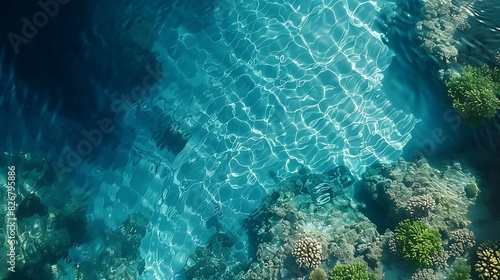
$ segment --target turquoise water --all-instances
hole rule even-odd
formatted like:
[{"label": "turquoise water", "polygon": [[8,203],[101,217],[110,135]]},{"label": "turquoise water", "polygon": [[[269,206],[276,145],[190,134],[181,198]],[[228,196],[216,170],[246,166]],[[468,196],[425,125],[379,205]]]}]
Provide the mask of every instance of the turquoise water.
[{"label": "turquoise water", "polygon": [[[343,163],[359,176],[366,166],[377,160],[388,161],[397,159],[418,119],[393,107],[385,97],[380,82],[394,55],[382,41],[383,36],[374,24],[382,3],[358,3],[354,1],[269,3],[265,1],[234,5],[226,16],[208,29],[192,31],[187,27],[163,30],[154,49],[173,66],[164,69],[179,75],[178,82],[169,84],[162,97],[175,99],[174,104],[161,105],[179,113],[182,128],[192,134],[186,147],[176,158],[173,164],[178,171],[171,175],[168,191],[154,211],[165,215],[153,216],[151,223],[153,230],[161,232],[158,236],[151,234],[144,239],[143,248],[147,252],[147,272],[170,276],[182,268],[194,244],[206,242],[212,233],[201,226],[213,215],[214,203],[221,206],[223,226],[230,228],[252,211],[274,184],[268,172],[273,171],[280,176],[297,172],[302,166],[314,172],[322,172]],[[139,165],[149,169],[150,162],[142,159]],[[157,106],[154,99],[150,106]]]},{"label": "turquoise water", "polygon": [[[51,195],[46,204],[62,205],[71,196],[71,203],[80,203],[88,237],[80,242],[73,242],[61,256],[72,268],[78,262],[83,268],[106,251],[105,229],[116,230],[128,223],[131,215],[139,213],[145,217],[139,228],[144,231],[134,246],[144,266],[138,279],[184,279],[186,263],[197,247],[206,245],[216,232],[238,233],[228,266],[249,261],[253,238],[242,231],[244,219],[259,209],[266,196],[271,195],[277,184],[290,176],[305,173],[325,173],[340,166],[352,174],[352,180],[361,180],[365,171],[374,163],[395,163],[401,156],[411,160],[422,154],[426,156],[454,153],[463,156],[478,143],[493,142],[498,132],[493,121],[490,128],[473,130],[457,123],[434,60],[424,56],[413,31],[417,22],[416,13],[423,3],[416,1],[406,5],[392,1],[323,0],[301,1],[214,1],[201,4],[189,1],[93,4],[87,16],[74,20],[93,23],[75,35],[84,44],[62,55],[73,65],[64,69],[88,83],[71,83],[72,78],[64,76],[53,83],[19,83],[38,79],[19,70],[22,59],[3,56],[2,84],[5,93],[1,101],[7,136],[1,147],[6,155],[32,151],[43,151],[50,162],[70,165],[71,176],[62,178],[67,184],[61,192]],[[101,127],[104,119],[114,128],[78,160],[70,156],[69,147],[78,152],[78,145]],[[491,22],[490,10],[477,8],[470,24],[486,25],[494,35],[483,40],[497,42],[498,22]],[[343,193],[352,204],[357,185],[346,184]],[[70,98],[62,92],[70,89],[76,95]],[[27,186],[26,190],[35,193],[40,190]],[[496,149],[494,142],[484,153]],[[103,50],[102,66],[97,58]],[[40,69],[40,80],[48,79]],[[140,91],[140,85],[153,89]],[[57,205],[47,211],[57,212]],[[60,90],[50,98],[50,92]]]}]

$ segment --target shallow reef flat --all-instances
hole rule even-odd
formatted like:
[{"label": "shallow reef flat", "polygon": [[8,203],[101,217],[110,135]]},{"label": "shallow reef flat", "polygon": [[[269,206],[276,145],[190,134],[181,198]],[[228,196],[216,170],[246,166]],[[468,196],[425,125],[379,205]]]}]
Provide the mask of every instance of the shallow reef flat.
[{"label": "shallow reef flat", "polygon": [[[476,225],[485,214],[481,203],[480,180],[468,167],[457,162],[442,162],[431,165],[423,158],[410,163],[402,159],[392,164],[373,164],[363,175],[361,180],[355,181],[344,167],[321,174],[307,173],[291,176],[277,184],[275,191],[265,199],[261,208],[247,218],[240,233],[217,232],[207,246],[200,247],[189,258],[185,268],[187,279],[313,279],[321,270],[331,277],[336,277],[331,269],[338,266],[359,264],[367,269],[366,276],[375,279],[411,279],[444,279],[457,267],[470,259],[477,243],[494,237],[487,234],[492,230],[482,230]],[[413,231],[423,235],[435,236],[435,250],[414,251],[418,259],[406,256],[405,250],[416,250],[417,246],[406,246],[420,241],[402,239],[398,234]],[[248,234],[249,245],[240,243],[239,239],[242,234]]]}]

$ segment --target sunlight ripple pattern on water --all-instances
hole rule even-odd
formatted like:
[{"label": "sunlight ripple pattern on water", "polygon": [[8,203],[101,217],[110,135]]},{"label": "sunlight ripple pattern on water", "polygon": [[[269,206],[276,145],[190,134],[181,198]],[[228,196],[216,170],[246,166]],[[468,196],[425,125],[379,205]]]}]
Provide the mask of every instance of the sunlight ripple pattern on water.
[{"label": "sunlight ripple pattern on water", "polygon": [[[165,72],[180,74],[175,81],[163,84],[161,95],[143,108],[137,108],[137,115],[154,114],[158,109],[173,112],[183,129],[190,132],[190,139],[185,149],[168,165],[157,163],[162,153],[148,153],[151,146],[147,137],[137,137],[132,145],[142,152],[142,158],[125,173],[133,177],[124,179],[124,184],[139,193],[141,204],[153,211],[149,232],[142,242],[142,252],[146,259],[145,280],[155,276],[167,280],[181,270],[195,245],[205,243],[213,232],[206,227],[207,220],[219,214],[225,226],[236,231],[242,218],[255,209],[274,183],[269,171],[284,176],[305,167],[315,172],[323,172],[337,165],[346,165],[358,177],[368,164],[377,160],[388,161],[397,159],[418,119],[393,108],[380,89],[380,83],[393,55],[383,43],[375,24],[382,2],[332,1],[267,1],[261,0],[235,4],[227,11],[227,3],[213,11],[217,20],[213,25],[197,26],[181,19],[178,28],[164,28],[155,47],[165,62]],[[125,123],[144,132],[144,125],[157,126],[151,117],[143,122],[139,119],[125,119]],[[114,219],[101,210],[94,213],[95,218]],[[119,194],[121,189],[114,184],[112,192]],[[97,198],[97,205],[103,205],[104,198]],[[167,170],[162,173],[153,165]]]}]

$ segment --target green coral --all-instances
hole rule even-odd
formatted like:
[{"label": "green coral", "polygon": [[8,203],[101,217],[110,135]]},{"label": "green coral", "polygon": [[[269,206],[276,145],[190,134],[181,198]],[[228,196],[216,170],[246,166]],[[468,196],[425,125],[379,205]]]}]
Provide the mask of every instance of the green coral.
[{"label": "green coral", "polygon": [[316,268],[310,273],[309,278],[311,280],[326,280],[327,275],[326,274],[324,270],[320,268]]},{"label": "green coral", "polygon": [[370,272],[367,265],[363,263],[356,263],[352,264],[343,264],[337,265],[333,268],[332,273],[329,280],[377,280],[376,275]]},{"label": "green coral", "polygon": [[450,273],[448,277],[448,279],[453,280],[471,280],[470,271],[471,273],[471,266],[467,265],[465,261],[456,261],[453,265]]},{"label": "green coral", "polygon": [[462,121],[471,126],[476,126],[482,124],[492,118],[500,107],[500,101],[497,96],[500,94],[500,70],[496,68],[490,68],[485,65],[481,67],[466,66],[460,77],[453,77],[447,84],[448,90],[448,94],[452,99],[452,103],[453,107]]},{"label": "green coral", "polygon": [[405,220],[400,222],[396,228],[394,238],[397,250],[403,259],[406,265],[413,267],[428,267],[433,265],[434,257],[443,251],[441,240],[441,236],[438,230],[429,226],[421,221],[415,221]]},{"label": "green coral", "polygon": [[479,189],[476,184],[470,183],[464,187],[464,190],[467,198],[476,198],[479,192]]},{"label": "green coral", "polygon": [[500,279],[500,241],[487,241],[480,245],[477,250],[477,255],[478,259],[475,265],[475,270],[478,274],[479,278],[486,280],[496,280]]}]

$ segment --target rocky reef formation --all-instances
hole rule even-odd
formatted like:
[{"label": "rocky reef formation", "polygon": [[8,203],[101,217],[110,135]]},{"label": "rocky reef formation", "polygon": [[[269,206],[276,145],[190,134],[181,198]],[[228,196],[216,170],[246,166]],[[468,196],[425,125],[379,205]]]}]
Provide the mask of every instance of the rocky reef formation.
[{"label": "rocky reef formation", "polygon": [[[367,219],[359,210],[363,205],[358,204],[351,198],[346,190],[352,183],[352,177],[344,177],[347,171],[342,174],[339,167],[336,171],[324,174],[310,174],[294,176],[279,184],[274,194],[268,197],[257,215],[249,220],[250,236],[254,236],[257,247],[257,258],[252,262],[248,271],[241,275],[241,279],[296,279],[308,275],[312,269],[305,268],[302,261],[297,262],[296,256],[303,256],[297,252],[295,244],[308,243],[314,248],[313,261],[305,262],[311,266],[317,266],[328,272],[336,263],[348,263],[359,262],[368,263],[371,269],[377,270],[381,273],[380,259],[382,252],[383,240],[372,222]],[[326,193],[329,198],[326,203],[323,198]]]},{"label": "rocky reef formation", "polygon": [[[198,247],[195,251],[188,259],[185,266],[185,275],[187,279],[222,279],[226,280],[237,279],[235,274],[242,270],[247,269],[248,265],[246,256],[238,258],[238,254],[241,255],[240,249],[242,249],[243,245],[241,241],[237,241],[236,237],[230,234],[221,232],[218,232],[212,236],[207,245]],[[240,260],[235,262],[238,259]]]},{"label": "rocky reef formation", "polygon": [[[477,230],[472,219],[477,208],[480,181],[472,171],[459,163],[437,162],[433,163],[434,167],[425,159],[420,159],[413,162],[407,162],[401,159],[397,162],[392,164],[373,164],[363,176],[363,200],[371,211],[366,214],[372,218],[379,228],[394,229],[399,236],[389,238],[388,247],[393,254],[392,260],[403,264],[409,271],[413,271],[412,279],[442,279],[454,275],[452,279],[470,279],[457,277],[469,277],[470,268],[466,263],[471,258],[471,253],[475,247],[477,238],[472,229]],[[390,262],[390,258],[382,261],[386,265]]]},{"label": "rocky reef formation", "polygon": [[457,47],[459,43],[454,36],[456,32],[465,32],[472,27],[467,21],[468,17],[465,6],[460,6],[456,5],[450,0],[435,0],[433,1],[424,1],[424,4],[421,19],[416,25],[416,31],[418,36],[421,41],[422,45],[428,52],[428,53],[438,61],[447,64],[457,61],[458,52]]},{"label": "rocky reef formation", "polygon": [[394,228],[398,222],[407,219],[421,219],[447,236],[453,231],[467,227],[471,222],[466,215],[469,207],[474,204],[476,198],[469,195],[465,191],[469,185],[477,185],[476,180],[470,173],[465,172],[458,162],[440,169],[431,167],[425,159],[421,159],[415,162],[407,162],[402,159],[392,165],[378,164],[372,165],[363,176],[363,182],[365,194],[369,203],[373,203],[379,211],[375,214],[382,217],[379,225],[388,228]]},{"label": "rocky reef formation", "polygon": [[[218,232],[208,246],[199,246],[196,253],[190,256],[186,265],[187,279],[309,279],[332,277],[335,267],[343,268],[355,264],[366,267],[366,279],[373,279],[372,273],[378,279],[404,279],[444,279],[450,275],[465,277],[470,273],[471,252],[475,249],[477,239],[471,213],[479,199],[479,182],[469,169],[459,163],[440,163],[433,167],[423,158],[410,163],[402,159],[392,164],[374,164],[367,169],[361,181],[356,183],[347,170],[340,167],[324,174],[298,174],[279,182],[260,207],[244,222],[244,230],[248,235],[248,240],[242,237],[243,233],[234,234]],[[478,253],[489,258],[476,266],[492,272],[491,250],[497,250],[489,244],[486,249]],[[247,259],[243,261],[241,254],[247,254]]]},{"label": "rocky reef formation", "polygon": [[[44,153],[20,153],[14,154],[0,153],[0,164],[6,171],[8,166],[15,168],[15,175],[7,177],[7,173],[0,174],[0,183],[6,187],[8,181],[13,183],[11,189],[0,192],[0,199],[2,206],[0,210],[0,215],[6,219],[0,219],[0,227],[8,230],[0,232],[0,242],[11,246],[1,246],[0,251],[1,255],[15,254],[15,260],[9,265],[7,261],[0,264],[0,278],[8,279],[7,273],[15,273],[16,277],[25,277],[25,279],[50,279],[50,266],[54,264],[60,259],[66,257],[68,249],[73,245],[86,240],[84,209],[82,204],[86,198],[86,192],[71,190],[66,187],[67,181],[58,179],[55,173],[46,161]],[[79,230],[75,225],[81,226]],[[13,267],[10,272],[8,267]]]},{"label": "rocky reef formation", "polygon": [[[321,280],[321,270],[330,271],[337,263],[366,263],[381,275],[382,269],[380,258],[382,253],[383,239],[372,222],[358,210],[364,206],[352,200],[351,190],[354,178],[345,167],[338,167],[324,174],[307,174],[307,172],[290,177],[278,183],[274,191],[265,200],[262,207],[253,213],[245,222],[244,227],[249,237],[248,255],[253,256],[246,264],[236,268],[217,265],[213,256],[220,255],[220,250],[214,250],[217,246],[209,245],[198,249],[188,260],[186,267],[186,275],[188,279],[304,279],[313,271],[317,271],[311,274]],[[195,272],[207,267],[215,267],[210,274],[201,275]],[[230,251],[238,251],[237,245],[225,250]],[[229,260],[225,257],[226,263],[235,263]],[[231,253],[227,252],[226,257],[231,257]],[[234,240],[235,245],[240,241]]]},{"label": "rocky reef formation", "polygon": [[[495,20],[494,15],[500,11],[495,1],[459,0],[427,0],[425,1],[402,1],[398,3],[397,8],[386,9],[383,14],[386,18],[386,24],[390,26],[398,25],[398,19],[404,25],[410,22],[415,25],[410,32],[412,41],[420,45],[420,49],[409,50],[415,54],[406,57],[423,69],[427,67],[424,63],[429,57],[436,64],[442,79],[447,80],[452,76],[458,76],[464,66],[468,65],[479,66],[485,63],[500,65],[500,45],[495,32]],[[392,37],[394,32],[387,34]],[[414,57],[421,57],[415,60]]]}]

